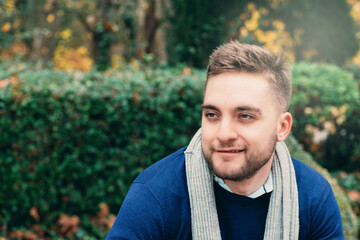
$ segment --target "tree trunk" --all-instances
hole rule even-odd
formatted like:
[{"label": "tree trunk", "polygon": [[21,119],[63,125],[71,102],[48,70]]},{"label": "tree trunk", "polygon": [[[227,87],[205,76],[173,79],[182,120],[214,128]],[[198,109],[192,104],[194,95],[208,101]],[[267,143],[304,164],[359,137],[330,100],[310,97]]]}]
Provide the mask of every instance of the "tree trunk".
[{"label": "tree trunk", "polygon": [[[52,33],[48,49],[48,51],[45,57],[45,62],[46,62],[50,61],[53,57],[54,52],[56,48],[57,44],[56,35],[57,30],[58,32],[58,18],[56,17],[55,18],[53,22],[52,21],[51,30]],[[52,7],[51,13],[55,15],[55,17],[58,10],[58,5],[56,1],[54,0],[53,5],[53,9]]]}]

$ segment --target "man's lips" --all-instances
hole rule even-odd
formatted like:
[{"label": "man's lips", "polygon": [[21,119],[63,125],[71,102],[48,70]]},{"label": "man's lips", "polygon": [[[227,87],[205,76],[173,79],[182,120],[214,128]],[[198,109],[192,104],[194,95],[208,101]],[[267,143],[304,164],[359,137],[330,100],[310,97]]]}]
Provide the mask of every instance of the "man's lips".
[{"label": "man's lips", "polygon": [[216,152],[223,153],[239,153],[244,151],[244,149],[217,149]]}]

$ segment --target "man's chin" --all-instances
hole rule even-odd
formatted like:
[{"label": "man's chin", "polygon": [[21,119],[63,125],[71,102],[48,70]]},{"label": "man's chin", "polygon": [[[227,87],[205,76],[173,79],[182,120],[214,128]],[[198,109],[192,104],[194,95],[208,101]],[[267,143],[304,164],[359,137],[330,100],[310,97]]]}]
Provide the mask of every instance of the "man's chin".
[{"label": "man's chin", "polygon": [[249,166],[241,166],[237,165],[235,166],[231,164],[230,164],[226,166],[215,166],[211,164],[212,165],[209,165],[210,170],[218,177],[224,180],[235,181],[241,181],[249,179],[253,177],[258,172],[260,168],[258,170],[257,168],[253,169],[249,168]]},{"label": "man's chin", "polygon": [[239,168],[237,165],[237,168],[231,168],[231,166],[228,166],[226,169],[218,167],[215,166],[215,167],[211,169],[216,176],[225,180],[229,180],[234,181],[242,180],[244,179],[242,170],[235,171],[234,169],[238,169]]},{"label": "man's chin", "polygon": [[243,176],[243,170],[244,166],[239,166],[239,160],[241,159],[237,159],[237,164],[235,164],[234,159],[230,159],[220,158],[217,156],[215,156],[213,154],[212,158],[208,158],[205,156],[206,161],[208,165],[210,171],[211,171],[218,177],[227,180],[237,181],[237,179],[244,179]]},{"label": "man's chin", "polygon": [[242,176],[242,174],[236,173],[237,174],[232,173],[228,173],[220,172],[216,173],[214,170],[214,174],[218,177],[224,180],[235,181],[241,181],[245,179],[247,179]]}]

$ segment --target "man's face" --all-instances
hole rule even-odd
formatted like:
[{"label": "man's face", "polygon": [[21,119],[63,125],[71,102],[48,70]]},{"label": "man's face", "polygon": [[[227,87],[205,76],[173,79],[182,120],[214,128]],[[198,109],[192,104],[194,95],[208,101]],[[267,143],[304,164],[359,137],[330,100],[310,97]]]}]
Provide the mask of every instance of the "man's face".
[{"label": "man's face", "polygon": [[250,178],[256,174],[268,161],[272,159],[279,129],[279,110],[277,102],[268,82],[265,77],[260,74],[240,72],[227,72],[209,78],[205,92],[203,105],[202,124],[202,147],[204,156],[210,166],[216,175],[226,180],[239,181]]}]

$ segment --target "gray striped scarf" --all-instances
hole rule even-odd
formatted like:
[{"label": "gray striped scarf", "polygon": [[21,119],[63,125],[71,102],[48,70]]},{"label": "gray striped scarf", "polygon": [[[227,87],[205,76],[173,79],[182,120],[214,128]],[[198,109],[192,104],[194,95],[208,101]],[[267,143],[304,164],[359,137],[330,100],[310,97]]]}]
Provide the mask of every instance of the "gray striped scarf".
[{"label": "gray striped scarf", "polygon": [[[294,168],[287,148],[284,142],[276,144],[275,152],[272,167],[274,186],[274,190],[271,194],[265,229],[264,239],[267,240],[297,240],[299,231],[299,218],[298,195],[297,187]],[[221,239],[220,230],[217,213],[213,185],[213,173],[210,172],[202,153],[201,140],[201,129],[194,136],[185,152],[186,172],[191,211],[191,218],[192,236],[194,240],[204,239],[205,240],[217,240]]]}]

